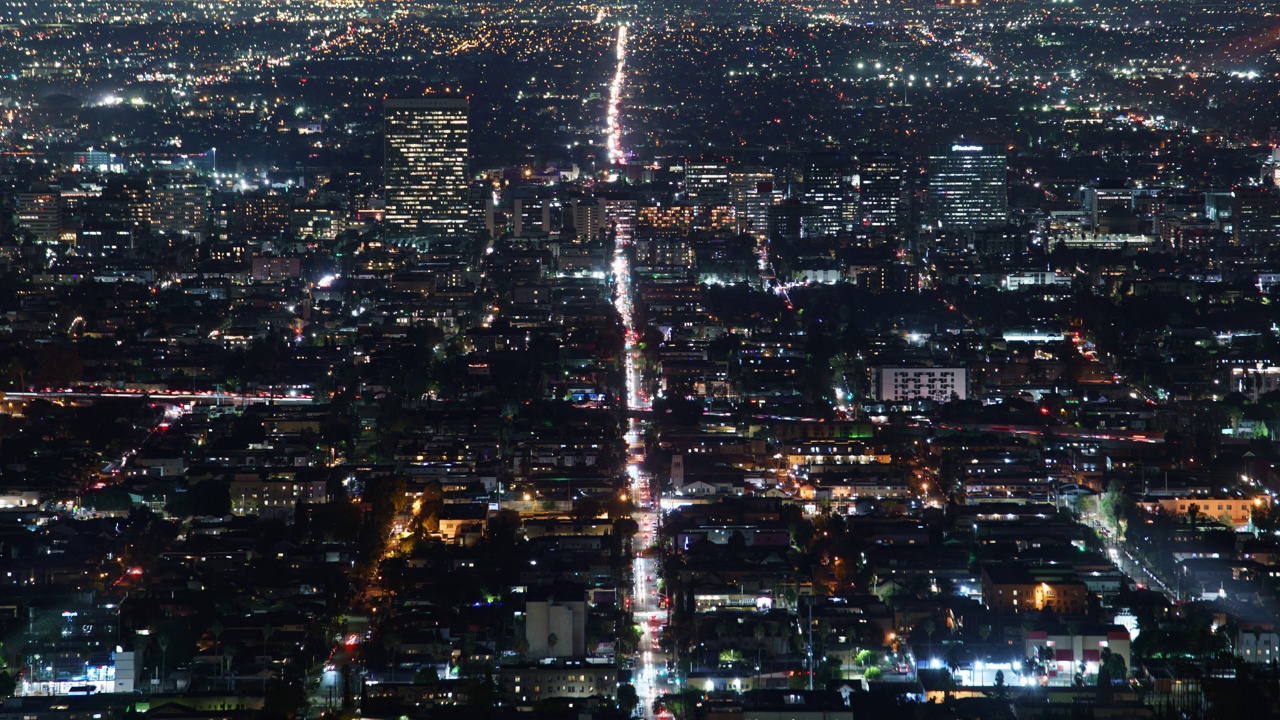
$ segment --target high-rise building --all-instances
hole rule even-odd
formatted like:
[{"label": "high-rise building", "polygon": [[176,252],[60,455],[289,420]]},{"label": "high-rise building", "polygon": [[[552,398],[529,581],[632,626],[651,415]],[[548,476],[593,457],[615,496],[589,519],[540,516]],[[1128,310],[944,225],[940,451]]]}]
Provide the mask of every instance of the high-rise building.
[{"label": "high-rise building", "polygon": [[271,192],[243,194],[237,197],[233,206],[228,227],[231,235],[262,240],[280,240],[289,237],[292,223],[292,199],[287,195]]},{"label": "high-rise building", "polygon": [[730,201],[735,211],[737,226],[737,232],[750,235],[761,241],[767,238],[769,226],[769,208],[774,202],[775,198],[773,173],[763,168],[745,168],[730,174],[731,186]]},{"label": "high-rise building", "polygon": [[1272,247],[1280,245],[1280,190],[1274,187],[1238,187],[1233,190],[1232,216],[1235,244],[1258,247]]},{"label": "high-rise building", "polygon": [[1114,208],[1119,207],[1128,212],[1132,212],[1134,207],[1134,191],[1123,181],[1096,182],[1082,190],[1081,205],[1090,213],[1091,227],[1095,229],[1099,227],[1101,218]]},{"label": "high-rise building", "polygon": [[49,243],[58,241],[62,233],[62,212],[59,189],[46,187],[18,194],[14,216],[19,230],[30,234],[36,241]]},{"label": "high-rise building", "polygon": [[684,183],[685,198],[688,202],[703,206],[727,204],[730,187],[730,175],[728,165],[722,162],[706,161],[690,161],[685,164]]},{"label": "high-rise building", "polygon": [[929,162],[928,218],[932,226],[944,229],[973,228],[1004,225],[1008,222],[1007,168],[1005,147],[999,145],[953,144],[931,147]]},{"label": "high-rise building", "polygon": [[597,239],[606,226],[606,211],[604,203],[599,201],[584,201],[575,199],[570,202],[568,214],[576,231],[577,237],[580,242],[588,242]]},{"label": "high-rise building", "polygon": [[396,235],[452,236],[464,234],[469,214],[468,183],[468,100],[456,97],[389,99],[385,101],[385,223],[390,233]]},{"label": "high-rise building", "polygon": [[189,238],[197,241],[202,241],[206,233],[209,198],[209,190],[196,173],[172,172],[159,175],[153,179],[152,200],[152,232],[160,236]]},{"label": "high-rise building", "polygon": [[842,229],[842,223],[845,200],[844,174],[842,158],[838,153],[813,153],[807,156],[804,173],[804,190],[803,199],[806,204],[812,207],[815,218],[813,226],[814,234],[820,236],[833,236],[839,234]]},{"label": "high-rise building", "polygon": [[631,199],[621,199],[609,198],[604,201],[605,226],[607,230],[613,232],[616,242],[624,244],[632,241],[636,232],[638,210],[636,201]]},{"label": "high-rise building", "polygon": [[152,210],[150,179],[142,175],[129,175],[111,179],[104,193],[104,199],[109,199],[119,204],[125,220],[135,232],[149,232]]},{"label": "high-rise building", "polygon": [[859,191],[860,213],[863,230],[867,235],[884,236],[894,234],[900,230],[902,218],[902,187],[903,179],[902,160],[899,155],[890,153],[865,153],[859,157]]}]

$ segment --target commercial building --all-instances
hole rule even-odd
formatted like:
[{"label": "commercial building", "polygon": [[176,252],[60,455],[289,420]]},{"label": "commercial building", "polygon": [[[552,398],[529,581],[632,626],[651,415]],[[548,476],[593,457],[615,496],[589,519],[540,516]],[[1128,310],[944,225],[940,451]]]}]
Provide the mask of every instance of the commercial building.
[{"label": "commercial building", "polygon": [[684,185],[685,195],[688,201],[700,205],[721,205],[729,203],[730,177],[728,165],[722,162],[692,161],[685,164]]},{"label": "commercial building", "polygon": [[931,400],[942,403],[949,402],[954,399],[963,400],[967,398],[967,368],[961,367],[877,367],[872,369],[872,390],[877,400],[888,402],[902,402],[914,400]]},{"label": "commercial building", "polygon": [[14,217],[19,230],[31,234],[35,241],[48,243],[59,241],[62,231],[62,211],[58,189],[18,193]]},{"label": "commercial building", "polygon": [[769,227],[769,208],[775,200],[773,173],[759,168],[747,168],[739,171],[731,173],[731,203],[734,209],[737,222],[737,232],[750,235],[758,240],[767,239]]},{"label": "commercial building", "polygon": [[941,229],[977,228],[1004,225],[1008,218],[1007,208],[1008,204],[1006,179],[1007,165],[1005,147],[997,145],[963,144],[933,146],[929,159],[928,213],[931,225]]},{"label": "commercial building", "polygon": [[813,209],[815,220],[813,227],[815,236],[835,236],[842,230],[842,221],[845,202],[845,184],[843,178],[843,167],[841,155],[833,153],[815,153],[807,156],[804,172],[804,202]]},{"label": "commercial building", "polygon": [[469,214],[468,191],[468,100],[456,97],[388,99],[385,103],[385,223],[391,235],[449,236],[464,234]]},{"label": "commercial building", "polygon": [[1132,189],[1122,182],[1105,182],[1092,185],[1083,190],[1081,200],[1083,207],[1089,212],[1092,228],[1097,229],[1103,216],[1115,208],[1119,208],[1127,212],[1132,212],[1134,201],[1134,194]]},{"label": "commercial building", "polygon": [[1251,188],[1236,188],[1233,192],[1232,214],[1235,243],[1242,245],[1266,247],[1280,243],[1280,192],[1274,186]]},{"label": "commercial building", "polygon": [[894,233],[900,229],[901,219],[903,174],[901,156],[889,153],[866,153],[859,158],[859,191],[858,195],[862,228],[865,233],[872,236],[882,236]]},{"label": "commercial building", "polygon": [[204,240],[208,220],[209,190],[203,181],[193,173],[174,172],[158,176],[153,180],[151,229],[154,234],[171,238],[187,238],[198,242]]}]

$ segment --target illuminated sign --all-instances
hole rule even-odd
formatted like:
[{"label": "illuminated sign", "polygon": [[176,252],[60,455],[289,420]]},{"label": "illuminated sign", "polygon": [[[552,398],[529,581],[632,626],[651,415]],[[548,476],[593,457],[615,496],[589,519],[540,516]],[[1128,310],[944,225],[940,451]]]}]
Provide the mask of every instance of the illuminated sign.
[{"label": "illuminated sign", "polygon": [[980,152],[984,150],[983,146],[971,145],[953,145],[951,148],[952,152]]}]

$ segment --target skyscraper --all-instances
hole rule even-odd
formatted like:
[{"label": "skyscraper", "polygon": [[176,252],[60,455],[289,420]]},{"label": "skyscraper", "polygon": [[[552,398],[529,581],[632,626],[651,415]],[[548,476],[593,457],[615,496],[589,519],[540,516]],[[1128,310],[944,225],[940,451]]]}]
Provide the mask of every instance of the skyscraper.
[{"label": "skyscraper", "polygon": [[865,153],[859,158],[860,213],[864,233],[870,236],[883,237],[898,233],[901,221],[903,172],[901,156],[889,153]]},{"label": "skyscraper", "polygon": [[685,166],[684,188],[686,199],[695,204],[704,206],[728,204],[730,187],[730,173],[727,163],[702,160],[687,162]]},{"label": "skyscraper", "polygon": [[385,221],[390,233],[397,235],[449,236],[464,234],[468,218],[468,100],[456,97],[389,99],[385,101]]},{"label": "skyscraper", "polygon": [[1005,148],[999,145],[954,144],[932,147],[929,159],[928,217],[932,226],[944,229],[977,228],[1003,225],[1007,223],[1007,195],[1006,174],[1007,170]]},{"label": "skyscraper", "polygon": [[159,173],[153,178],[151,227],[154,234],[171,238],[189,238],[199,242],[205,238],[208,215],[209,189],[195,172],[173,171],[166,173]]},{"label": "skyscraper", "polygon": [[730,198],[735,211],[738,232],[751,235],[758,240],[766,240],[768,233],[768,211],[774,200],[774,177],[772,172],[762,168],[745,168],[730,173]]},{"label": "skyscraper", "polygon": [[807,156],[804,174],[804,202],[814,207],[816,235],[835,236],[841,231],[845,197],[842,156],[836,153],[814,153]]}]

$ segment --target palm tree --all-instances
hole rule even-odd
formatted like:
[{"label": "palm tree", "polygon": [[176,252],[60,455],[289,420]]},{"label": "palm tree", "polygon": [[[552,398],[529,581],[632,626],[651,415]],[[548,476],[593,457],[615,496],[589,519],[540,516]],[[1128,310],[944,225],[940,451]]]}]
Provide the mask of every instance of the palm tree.
[{"label": "palm tree", "polygon": [[1080,631],[1080,626],[1075,622],[1067,624],[1066,629],[1069,637],[1071,656],[1071,672],[1074,677],[1076,668],[1076,654],[1074,642],[1076,637]]},{"label": "palm tree", "polygon": [[1056,654],[1054,648],[1048,645],[1041,645],[1038,650],[1040,662],[1046,673],[1051,664],[1056,664]]},{"label": "palm tree", "polygon": [[230,672],[236,651],[236,646],[230,645],[223,648],[222,653],[222,662],[221,664],[223,673],[228,677],[230,688],[234,690],[234,676]]},{"label": "palm tree", "polygon": [[558,645],[559,639],[556,633],[550,633],[547,638],[547,642],[549,649],[551,655],[554,656],[556,646]]},{"label": "palm tree", "polygon": [[157,642],[162,652],[161,679],[163,682],[167,668],[167,649],[170,644],[170,637],[166,634],[158,635]]},{"label": "palm tree", "polygon": [[402,643],[401,639],[397,634],[388,632],[382,635],[381,639],[384,649],[389,653],[389,671],[393,677],[396,665],[396,657],[398,649]]},{"label": "palm tree", "polygon": [[924,619],[923,627],[928,637],[929,642],[928,647],[929,655],[931,661],[933,656],[932,649],[932,635],[936,632],[937,628],[936,621],[931,617]]},{"label": "palm tree", "polygon": [[269,642],[275,632],[273,627],[269,624],[263,626],[261,631],[263,640],[262,647],[264,656],[269,656]]},{"label": "palm tree", "polygon": [[211,631],[215,638],[215,655],[220,655],[221,653],[220,638],[224,631],[224,627],[220,619],[215,619],[211,627]]}]

